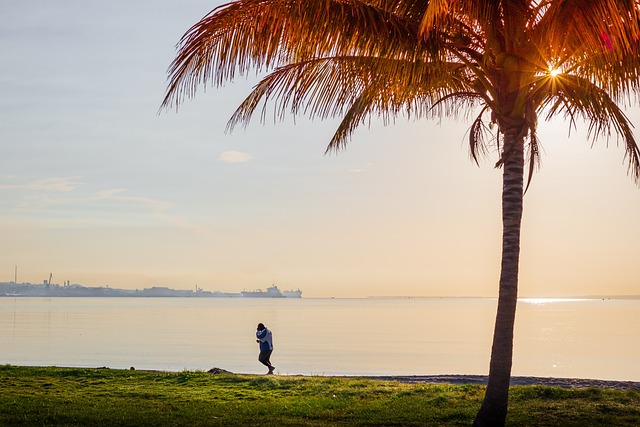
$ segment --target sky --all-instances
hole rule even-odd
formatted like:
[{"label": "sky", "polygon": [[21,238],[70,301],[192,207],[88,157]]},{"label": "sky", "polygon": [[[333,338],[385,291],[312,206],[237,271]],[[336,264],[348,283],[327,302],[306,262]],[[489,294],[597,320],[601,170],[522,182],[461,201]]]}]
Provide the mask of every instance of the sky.
[{"label": "sky", "polygon": [[[416,121],[401,118],[385,127],[378,119],[356,131],[346,150],[336,154],[323,154],[339,119],[321,121],[289,116],[281,122],[254,120],[247,128],[225,133],[226,121],[258,80],[253,74],[218,88],[206,87],[177,110],[159,111],[177,41],[189,27],[222,2],[199,0],[97,1],[93,0],[25,1],[0,0],[0,237],[0,281],[13,281],[17,267],[18,282],[41,283],[52,275],[52,282],[135,289],[157,286],[237,292],[278,284],[281,289],[301,289],[305,297],[425,296],[496,296],[500,264],[501,234],[500,206],[501,170],[494,169],[495,153],[478,166],[468,158],[467,140],[468,120]],[[628,175],[623,151],[614,138],[590,143],[583,122],[572,131],[562,117],[540,124],[539,135],[543,147],[542,165],[525,197],[520,266],[520,296],[640,295],[638,252],[640,245],[640,190]],[[640,127],[640,108],[632,106],[625,111],[635,125]]]}]

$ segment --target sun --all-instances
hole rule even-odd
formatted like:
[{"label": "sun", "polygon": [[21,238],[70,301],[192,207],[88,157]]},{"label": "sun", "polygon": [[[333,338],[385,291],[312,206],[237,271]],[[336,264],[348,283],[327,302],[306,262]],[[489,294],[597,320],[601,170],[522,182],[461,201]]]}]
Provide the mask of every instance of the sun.
[{"label": "sun", "polygon": [[557,68],[551,67],[549,69],[549,74],[551,77],[555,77],[561,74],[561,70]]}]

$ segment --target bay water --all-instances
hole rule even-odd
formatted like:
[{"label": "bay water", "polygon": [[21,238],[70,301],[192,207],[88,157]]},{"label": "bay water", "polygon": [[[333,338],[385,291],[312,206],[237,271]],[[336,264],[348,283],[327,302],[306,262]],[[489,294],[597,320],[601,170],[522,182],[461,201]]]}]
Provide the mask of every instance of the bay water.
[{"label": "bay water", "polygon": [[[273,331],[275,349],[272,358],[277,373],[285,375],[384,375],[487,374],[497,300],[489,298],[254,299],[250,298],[26,298],[2,297],[0,301],[0,364],[36,366],[58,366],[128,368],[174,371],[220,368],[236,373],[265,373],[266,369],[257,361],[258,349],[255,339],[256,324],[262,322]],[[521,299],[518,304],[515,333],[513,375],[640,381],[640,299]]]}]

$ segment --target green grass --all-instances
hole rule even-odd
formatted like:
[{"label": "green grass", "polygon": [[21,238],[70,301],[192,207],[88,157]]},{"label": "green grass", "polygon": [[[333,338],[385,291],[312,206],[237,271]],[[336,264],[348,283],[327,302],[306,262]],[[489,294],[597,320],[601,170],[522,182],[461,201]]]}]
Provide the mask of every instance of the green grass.
[{"label": "green grass", "polygon": [[[5,426],[318,426],[469,426],[483,398],[484,387],[475,385],[407,384],[390,381],[325,377],[285,376],[217,375],[188,371],[177,373],[98,369],[56,368],[0,366],[0,425]],[[640,426],[640,393],[630,391],[592,389],[574,390],[537,386],[513,386],[511,392],[510,406],[507,424],[512,426]]]}]

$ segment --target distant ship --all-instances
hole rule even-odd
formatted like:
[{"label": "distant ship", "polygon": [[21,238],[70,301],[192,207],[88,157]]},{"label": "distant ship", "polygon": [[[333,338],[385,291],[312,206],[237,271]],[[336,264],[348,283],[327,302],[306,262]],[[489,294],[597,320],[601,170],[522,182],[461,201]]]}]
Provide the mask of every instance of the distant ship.
[{"label": "distant ship", "polygon": [[295,290],[287,290],[282,292],[283,296],[287,298],[301,298],[302,296],[302,291],[299,289]]},{"label": "distant ship", "polygon": [[249,291],[242,291],[241,293],[243,297],[256,298],[301,298],[302,294],[302,290],[293,290],[281,291],[275,284],[269,287],[268,287],[266,291],[259,290]]}]

